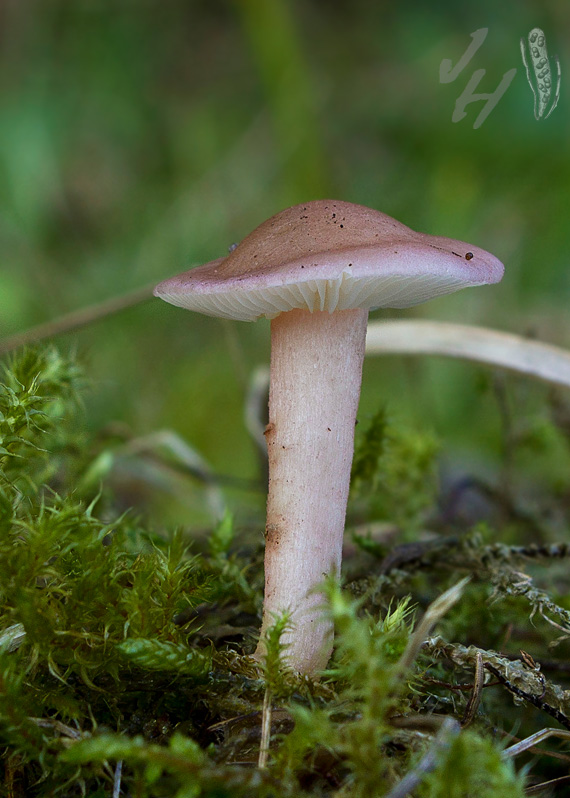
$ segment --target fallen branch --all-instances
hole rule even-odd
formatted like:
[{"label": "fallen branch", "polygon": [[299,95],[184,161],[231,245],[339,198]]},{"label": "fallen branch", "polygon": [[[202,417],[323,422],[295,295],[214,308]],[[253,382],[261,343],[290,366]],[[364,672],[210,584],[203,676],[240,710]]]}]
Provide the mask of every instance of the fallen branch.
[{"label": "fallen branch", "polygon": [[570,351],[513,334],[480,327],[432,321],[409,321],[373,322],[369,324],[366,343],[366,355],[405,353],[411,355],[429,354],[456,357],[503,368],[558,385],[570,387]]}]

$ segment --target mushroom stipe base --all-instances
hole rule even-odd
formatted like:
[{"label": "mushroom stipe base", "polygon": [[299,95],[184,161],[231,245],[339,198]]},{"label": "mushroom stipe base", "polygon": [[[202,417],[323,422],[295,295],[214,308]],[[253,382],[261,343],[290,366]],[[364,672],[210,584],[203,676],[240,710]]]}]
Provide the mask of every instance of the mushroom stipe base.
[{"label": "mushroom stipe base", "polygon": [[354,431],[360,391],[368,314],[368,310],[356,309],[333,313],[295,310],[280,315],[271,322],[271,381],[268,424],[266,434],[269,462],[269,480],[266,533],[264,617],[256,658],[264,657],[264,632],[284,610],[289,612],[291,629],[282,638],[285,648],[284,658],[300,672],[313,673],[326,667],[332,649],[333,635],[332,623],[327,616],[319,586],[327,577],[339,575],[354,442]]}]

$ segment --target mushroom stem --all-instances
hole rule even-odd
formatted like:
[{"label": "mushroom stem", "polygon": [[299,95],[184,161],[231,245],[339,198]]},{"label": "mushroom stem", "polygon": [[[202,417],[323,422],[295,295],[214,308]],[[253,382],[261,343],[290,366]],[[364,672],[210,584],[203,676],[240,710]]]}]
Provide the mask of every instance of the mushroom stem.
[{"label": "mushroom stem", "polygon": [[286,663],[298,672],[311,674],[325,667],[332,651],[333,628],[323,609],[323,593],[317,588],[328,575],[339,576],[346,510],[354,445],[354,429],[360,392],[368,313],[365,308],[331,312],[294,310],[280,314],[272,322],[269,423],[265,433],[269,459],[269,482],[266,531],[264,616],[256,658],[264,658],[264,632],[284,610],[290,612],[291,632],[286,632],[283,639]]}]

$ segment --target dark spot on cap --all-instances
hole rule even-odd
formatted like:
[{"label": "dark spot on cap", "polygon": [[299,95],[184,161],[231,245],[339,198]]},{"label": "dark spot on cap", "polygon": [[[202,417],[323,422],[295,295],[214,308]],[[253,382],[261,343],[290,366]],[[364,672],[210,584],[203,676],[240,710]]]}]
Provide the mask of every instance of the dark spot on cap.
[{"label": "dark spot on cap", "polygon": [[465,259],[467,260],[471,260],[474,256],[472,252],[467,252],[465,255]]}]

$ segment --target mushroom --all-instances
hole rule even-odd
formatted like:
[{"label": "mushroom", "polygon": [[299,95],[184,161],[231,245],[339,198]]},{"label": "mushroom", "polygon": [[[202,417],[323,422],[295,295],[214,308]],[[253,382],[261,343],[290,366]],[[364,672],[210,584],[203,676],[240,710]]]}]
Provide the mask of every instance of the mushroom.
[{"label": "mushroom", "polygon": [[415,232],[382,212],[344,201],[318,200],[288,208],[262,223],[226,256],[159,283],[154,294],[175,305],[213,316],[242,320],[271,319],[271,346],[269,422],[265,431],[270,465],[265,538],[265,589],[263,623],[255,658],[264,658],[264,632],[284,610],[290,612],[290,629],[283,637],[286,664],[300,673],[314,674],[325,667],[332,651],[333,627],[323,602],[322,584],[327,576],[339,576],[368,314],[370,308],[404,308],[465,287],[496,283],[503,275],[503,264],[488,252],[457,240]]}]

